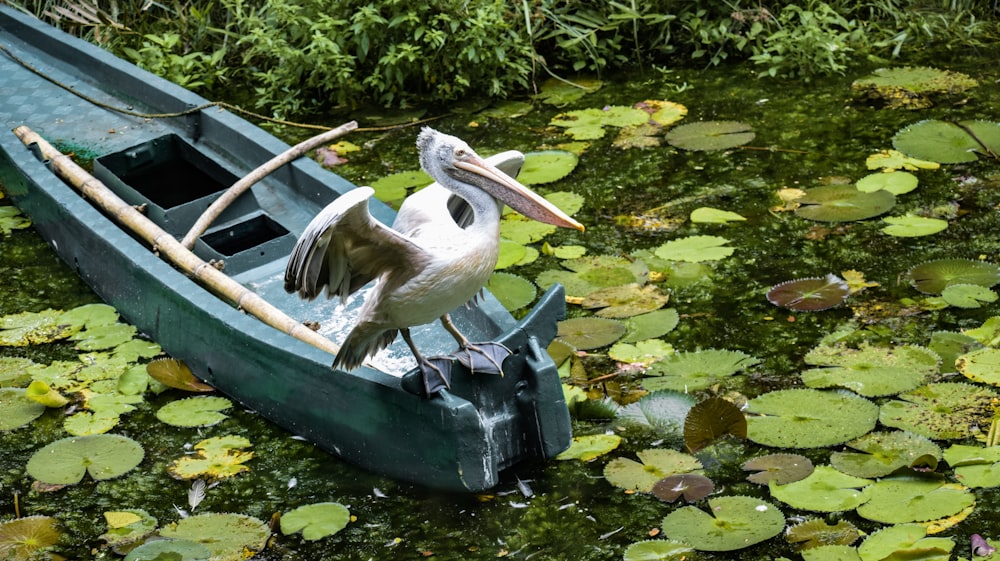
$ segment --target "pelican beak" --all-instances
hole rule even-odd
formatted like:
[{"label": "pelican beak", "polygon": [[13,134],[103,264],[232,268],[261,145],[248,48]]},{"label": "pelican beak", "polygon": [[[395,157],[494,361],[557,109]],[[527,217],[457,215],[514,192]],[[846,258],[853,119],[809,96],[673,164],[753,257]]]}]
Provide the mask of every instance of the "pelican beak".
[{"label": "pelican beak", "polygon": [[500,170],[477,156],[454,162],[454,166],[466,172],[472,173],[487,180],[483,186],[490,195],[509,206],[518,212],[532,219],[552,225],[584,231],[585,227],[550,202]]}]

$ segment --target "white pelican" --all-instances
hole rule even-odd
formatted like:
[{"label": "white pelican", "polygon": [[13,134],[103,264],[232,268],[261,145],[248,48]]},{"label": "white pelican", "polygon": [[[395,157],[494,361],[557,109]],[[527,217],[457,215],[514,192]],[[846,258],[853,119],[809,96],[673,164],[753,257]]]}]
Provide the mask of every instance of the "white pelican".
[{"label": "white pelican", "polygon": [[419,364],[428,397],[450,383],[449,361],[431,361],[421,355],[410,337],[409,328],[439,319],[460,345],[455,357],[472,370],[502,374],[501,363],[511,352],[498,343],[470,343],[452,323],[448,312],[473,300],[491,276],[498,258],[500,213],[505,203],[531,219],[583,231],[585,227],[499,169],[498,164],[518,172],[524,156],[512,151],[491,159],[495,164],[483,160],[461,139],[425,127],[416,138],[421,166],[437,183],[405,199],[391,229],[372,217],[367,204],[374,191],[368,187],[357,188],[335,199],[309,223],[292,252],[285,273],[284,289],[311,300],[325,288],[328,297],[339,296],[342,301],[372,280],[378,281],[367,296],[356,325],[348,335],[332,365],[349,370],[359,367],[368,357],[391,344],[399,331]]}]

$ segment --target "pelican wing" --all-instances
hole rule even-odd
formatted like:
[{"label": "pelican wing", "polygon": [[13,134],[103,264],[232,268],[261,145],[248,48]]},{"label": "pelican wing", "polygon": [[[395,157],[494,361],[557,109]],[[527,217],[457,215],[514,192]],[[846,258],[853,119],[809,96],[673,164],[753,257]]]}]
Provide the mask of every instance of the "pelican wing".
[{"label": "pelican wing", "polygon": [[387,272],[403,278],[410,278],[422,270],[428,260],[424,250],[402,235],[373,218],[367,204],[374,192],[370,187],[360,187],[340,196],[321,211],[304,230],[292,252],[285,272],[284,287],[287,292],[297,292],[302,298],[313,299],[325,288],[328,297],[339,296],[342,300],[372,280]]}]

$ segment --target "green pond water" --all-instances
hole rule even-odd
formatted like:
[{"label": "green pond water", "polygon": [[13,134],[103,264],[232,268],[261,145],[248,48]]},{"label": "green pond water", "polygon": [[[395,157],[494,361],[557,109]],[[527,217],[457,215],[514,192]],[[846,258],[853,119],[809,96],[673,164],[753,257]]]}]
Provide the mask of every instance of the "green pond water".
[{"label": "green pond water", "polygon": [[[927,212],[950,219],[948,229],[932,236],[903,238],[885,235],[881,218],[835,224],[808,221],[788,212],[773,212],[781,188],[805,188],[867,176],[866,157],[887,148],[898,129],[923,119],[1000,121],[1000,70],[986,53],[962,52],[934,62],[935,66],[966,72],[981,86],[932,108],[915,111],[880,109],[851,102],[850,83],[866,71],[808,81],[757,80],[747,68],[693,69],[628,77],[562,108],[538,104],[533,112],[515,119],[492,119],[470,112],[443,117],[432,125],[462,137],[483,154],[508,149],[530,151],[572,140],[547,122],[561,110],[631,104],[648,99],[675,101],[689,108],[685,121],[734,120],[752,125],[757,137],[746,147],[714,152],[689,152],[670,147],[622,150],[611,146],[617,128],[592,143],[569,178],[537,188],[543,192],[570,190],[586,198],[576,218],[587,226],[587,233],[559,232],[546,239],[552,245],[579,244],[591,254],[621,255],[689,235],[723,236],[737,249],[730,258],[705,263],[691,279],[669,278],[664,283],[681,323],[662,339],[682,351],[713,348],[740,350],[762,362],[719,388],[717,393],[738,392],[751,397],[774,389],[801,386],[802,357],[824,337],[854,320],[853,340],[884,344],[927,344],[932,332],[975,327],[1000,311],[996,303],[977,309],[946,308],[927,312],[906,307],[900,299],[922,297],[901,278],[912,265],[946,256],[1000,261],[1000,162],[987,160],[917,172],[920,187],[899,197],[890,215]],[[619,560],[628,546],[653,535],[665,516],[682,505],[664,503],[647,494],[624,492],[605,481],[602,468],[611,460],[654,446],[677,446],[677,435],[626,427],[615,421],[575,421],[576,435],[615,432],[625,438],[620,448],[591,462],[563,461],[517,468],[491,495],[445,494],[381,478],[347,464],[248,411],[235,408],[222,424],[202,429],[171,428],[155,420],[155,410],[182,395],[169,390],[142,403],[114,431],[140,441],[147,455],[139,467],[122,477],[97,483],[90,480],[48,493],[34,488],[24,468],[35,449],[63,436],[63,410],[51,409],[28,427],[0,434],[0,520],[13,519],[16,504],[21,514],[56,516],[66,534],[58,551],[70,559],[119,559],[101,545],[105,511],[142,508],[164,524],[179,520],[191,483],[170,478],[165,467],[191,444],[210,436],[241,435],[253,443],[249,471],[211,487],[196,512],[242,513],[264,520],[302,505],[333,500],[349,507],[353,520],[342,532],[314,542],[278,533],[255,558],[279,560],[542,559]],[[67,309],[98,300],[30,228],[0,237],[0,315],[51,308]],[[815,313],[791,312],[769,304],[764,294],[775,283],[854,269],[880,285],[853,297],[846,306]],[[359,185],[393,172],[416,169],[412,127],[390,132],[359,133],[347,139],[365,148],[336,171]],[[698,454],[719,495],[748,495],[770,500],[792,522],[812,514],[773,501],[765,488],[746,482],[740,464],[765,448],[751,443],[725,441]],[[975,489],[976,508],[965,521],[941,533],[957,542],[952,558],[970,557],[969,536],[974,533],[1000,538],[997,491]],[[683,219],[695,208],[706,206],[738,212],[748,220],[729,224],[679,223],[674,229],[645,229],[624,225],[616,217],[642,214],[666,204],[659,218]],[[688,555],[692,559],[801,559],[781,535],[740,551]],[[6,356],[23,356],[42,363],[75,357],[71,342],[0,350]],[[558,266],[558,259],[544,255],[536,264],[508,270],[529,278]],[[613,372],[616,366],[597,351],[585,361],[591,377]],[[882,526],[847,513],[818,515],[831,523],[845,518],[869,533]],[[827,463],[831,448],[804,451],[816,464]],[[570,317],[590,314],[570,304]],[[528,497],[516,479],[531,487]]]}]

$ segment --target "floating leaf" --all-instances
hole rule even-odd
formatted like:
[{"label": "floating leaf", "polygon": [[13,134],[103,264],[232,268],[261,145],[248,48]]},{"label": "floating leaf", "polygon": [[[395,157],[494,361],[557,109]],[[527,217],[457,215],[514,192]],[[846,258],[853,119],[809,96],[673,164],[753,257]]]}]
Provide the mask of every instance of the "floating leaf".
[{"label": "floating leaf", "polygon": [[210,551],[205,545],[191,540],[181,539],[156,539],[142,544],[129,552],[123,561],[156,561],[160,560],[193,561],[209,561],[215,559]]},{"label": "floating leaf", "polygon": [[45,555],[45,550],[56,546],[60,540],[61,534],[57,527],[57,519],[46,516],[29,516],[0,523],[0,559],[16,561],[43,559],[51,559],[52,557]]},{"label": "floating leaf", "polygon": [[617,413],[617,418],[624,421],[652,427],[660,434],[672,434],[681,435],[688,414],[696,402],[695,398],[685,393],[669,391],[654,391],[635,402],[622,407]]},{"label": "floating leaf", "polygon": [[93,303],[80,306],[62,313],[59,322],[71,326],[75,329],[90,329],[117,324],[119,319],[119,314],[112,306],[101,303]]},{"label": "floating leaf", "polygon": [[44,382],[36,380],[31,382],[25,392],[25,396],[47,407],[61,407],[67,404],[69,400]]},{"label": "floating leaf", "polygon": [[874,428],[879,412],[878,406],[853,394],[805,389],[789,389],[767,393],[750,400],[745,410],[753,416],[748,416],[748,438],[761,444],[783,448],[813,448],[838,444],[865,434]]},{"label": "floating leaf", "polygon": [[831,367],[808,369],[801,374],[806,386],[816,388],[843,387],[866,397],[891,395],[914,389],[926,382],[929,377],[938,372],[940,357],[935,353],[925,348],[909,345],[893,347],[875,347],[866,345],[857,350],[838,345],[822,345],[810,351],[804,358],[806,364]]},{"label": "floating leaf", "polygon": [[621,322],[609,319],[588,317],[582,317],[559,321],[557,337],[578,350],[589,350],[606,346],[612,344],[625,334],[625,326]]},{"label": "floating leaf", "polygon": [[0,317],[0,346],[25,346],[49,343],[66,338],[78,331],[79,327],[68,325],[60,322],[64,312],[57,310],[49,309],[41,312],[24,312]]},{"label": "floating leaf", "polygon": [[965,334],[945,331],[939,331],[932,334],[929,346],[930,349],[941,357],[942,373],[956,372],[955,364],[958,357],[972,351],[982,347],[982,344],[975,339]]},{"label": "floating leaf", "polygon": [[984,321],[980,327],[962,330],[964,335],[983,345],[992,346],[1000,346],[1000,316],[994,316]]},{"label": "floating leaf", "polygon": [[508,273],[494,272],[487,283],[486,287],[500,302],[508,311],[515,311],[528,305],[533,301],[537,293],[535,285],[522,277]]},{"label": "floating leaf", "polygon": [[605,133],[604,126],[610,126],[624,127],[638,125],[649,121],[649,115],[642,111],[631,107],[621,106],[608,106],[602,109],[585,109],[571,111],[557,115],[550,120],[550,125],[566,128],[565,133],[577,140],[593,140],[602,138]]},{"label": "floating leaf", "polygon": [[698,235],[669,241],[656,248],[654,252],[657,257],[670,261],[699,262],[722,259],[732,254],[736,248],[722,247],[730,241],[725,238],[716,236]]},{"label": "floating leaf", "polygon": [[995,446],[985,447],[965,445],[953,445],[944,451],[944,458],[954,470],[955,478],[964,485],[973,488],[988,488],[1000,486],[1000,447]]},{"label": "floating leaf", "polygon": [[918,186],[918,180],[916,176],[908,172],[900,171],[892,171],[888,172],[873,173],[857,181],[855,185],[858,190],[864,192],[872,192],[884,189],[896,195],[900,195],[913,191]]},{"label": "floating leaf", "polygon": [[14,388],[0,388],[0,431],[7,431],[22,427],[30,423],[39,417],[45,412],[46,406],[28,397],[24,389]]},{"label": "floating leaf", "polygon": [[1000,282],[1000,267],[992,263],[962,259],[941,259],[923,263],[911,268],[907,273],[911,285],[920,292],[927,294],[941,294],[946,287],[953,284],[972,284],[988,288]]},{"label": "floating leaf", "polygon": [[670,145],[687,150],[697,151],[722,150],[737,147],[748,143],[756,136],[751,127],[743,123],[732,121],[703,121],[682,125],[674,128],[667,132],[665,138]]},{"label": "floating leaf", "polygon": [[714,485],[711,479],[699,474],[679,474],[669,476],[659,481],[653,486],[651,493],[662,501],[674,503],[679,497],[683,496],[686,502],[691,503],[710,495],[714,489]]},{"label": "floating leaf", "polygon": [[63,425],[65,430],[70,434],[76,436],[83,436],[103,434],[113,429],[120,421],[120,417],[116,414],[97,414],[89,412],[78,412],[65,418]]},{"label": "floating leaf", "polygon": [[193,445],[198,454],[178,458],[168,465],[167,470],[171,475],[179,479],[194,479],[207,478],[216,480],[231,477],[250,470],[243,464],[254,457],[254,452],[240,451],[251,446],[250,441],[244,437],[236,436],[224,436],[205,439]]},{"label": "floating leaf", "polygon": [[829,222],[845,222],[862,220],[880,215],[891,209],[895,204],[895,196],[890,192],[883,190],[868,193],[860,191],[851,185],[828,185],[807,190],[805,195],[797,200],[800,205],[795,211],[796,215],[811,220]]},{"label": "floating leaf", "polygon": [[42,482],[55,485],[74,484],[79,483],[88,472],[92,478],[99,481],[118,477],[138,466],[144,456],[144,450],[136,441],[120,435],[101,434],[97,435],[65,438],[51,443],[36,451],[29,460],[26,469],[29,475]]},{"label": "floating leaf", "polygon": [[730,435],[740,439],[745,439],[747,434],[747,424],[746,419],[738,407],[729,401],[720,397],[711,397],[698,403],[689,411],[684,424],[684,441],[688,450],[693,453],[705,448],[717,439],[725,435]]},{"label": "floating leaf", "polygon": [[813,277],[786,281],[771,288],[767,294],[768,300],[774,305],[797,311],[819,311],[831,308],[845,302],[850,292],[847,282],[833,274],[828,273],[826,277]]},{"label": "floating leaf", "polygon": [[957,371],[970,380],[1000,387],[1000,349],[994,348],[981,348],[958,357],[955,364]]},{"label": "floating leaf", "polygon": [[975,498],[968,489],[960,485],[948,484],[936,479],[926,479],[914,477],[895,477],[879,480],[868,488],[870,500],[857,508],[857,513],[864,518],[878,522],[893,524],[930,521],[952,516],[973,505]]},{"label": "floating leaf", "polygon": [[870,433],[845,444],[860,452],[832,452],[830,459],[831,465],[842,472],[858,477],[871,478],[883,477],[899,469],[908,467],[935,468],[942,455],[940,448],[926,437],[904,431]]},{"label": "floating leaf", "polygon": [[651,148],[661,146],[661,140],[659,134],[663,128],[651,122],[647,122],[639,125],[624,127],[619,130],[618,134],[612,143],[614,147],[625,150],[635,148]]},{"label": "floating leaf", "polygon": [[21,214],[18,208],[11,206],[0,206],[0,234],[5,235],[9,235],[13,229],[25,229],[31,226],[31,221],[25,216]]},{"label": "floating leaf", "polygon": [[28,384],[32,380],[29,370],[32,366],[37,366],[35,362],[30,359],[21,357],[4,356],[0,358],[0,388],[21,387]]},{"label": "floating leaf", "polygon": [[328,502],[307,505],[299,507],[282,515],[280,519],[280,527],[282,534],[287,535],[301,531],[305,540],[314,541],[334,534],[346,527],[350,520],[350,513],[347,507],[339,503]]},{"label": "floating leaf", "polygon": [[912,158],[896,150],[886,150],[869,156],[866,161],[866,165],[869,170],[877,169],[881,168],[885,171],[890,171],[902,169],[914,171],[921,169],[936,169],[940,168],[940,164],[936,162]]},{"label": "floating leaf", "polygon": [[540,91],[534,97],[544,103],[561,107],[578,100],[585,95],[599,90],[603,84],[600,80],[576,78],[572,83],[561,79],[551,78],[541,84]]},{"label": "floating leaf", "polygon": [[624,552],[623,561],[683,561],[688,558],[688,554],[694,551],[691,547],[678,541],[670,540],[646,540],[631,544]]},{"label": "floating leaf", "polygon": [[694,549],[702,551],[730,551],[745,548],[778,535],[784,529],[785,519],[782,513],[770,503],[759,499],[741,496],[723,496],[708,500],[710,514],[696,507],[686,506],[673,511],[665,517],[662,523],[663,532],[671,538],[691,545]]},{"label": "floating leaf", "polygon": [[947,229],[949,223],[945,220],[918,216],[911,214],[907,214],[900,217],[887,217],[882,220],[890,225],[881,229],[886,234],[898,237],[917,237],[931,235]]},{"label": "floating leaf", "polygon": [[604,308],[595,313],[599,317],[618,319],[630,317],[657,310],[667,303],[669,296],[665,294],[655,285],[647,285],[643,286],[634,283],[601,289],[587,295],[581,303],[582,307],[591,309]]},{"label": "floating leaf", "polygon": [[569,448],[557,455],[555,459],[560,460],[567,460],[576,459],[584,462],[588,462],[609,452],[617,448],[620,444],[622,440],[620,436],[613,434],[598,434],[592,435],[574,436]]},{"label": "floating leaf", "polygon": [[156,416],[160,421],[172,426],[185,427],[211,426],[219,423],[228,417],[220,412],[232,408],[232,402],[226,398],[211,396],[199,396],[173,401],[163,406],[156,412]]},{"label": "floating leaf", "polygon": [[658,339],[651,339],[644,341],[640,341],[634,344],[619,342],[614,344],[608,351],[608,356],[616,361],[628,364],[640,364],[647,366],[674,354],[673,346]]},{"label": "floating leaf", "polygon": [[422,171],[405,171],[392,174],[378,179],[370,184],[375,193],[375,197],[384,202],[398,205],[407,195],[408,191],[424,187],[429,185],[434,181],[429,175]]},{"label": "floating leaf", "polygon": [[804,561],[863,561],[855,548],[844,545],[823,545],[803,550],[801,553]]},{"label": "floating leaf", "polygon": [[676,309],[670,308],[654,311],[629,318],[625,321],[626,335],[622,338],[622,342],[633,343],[659,337],[673,330],[679,322],[679,315]]},{"label": "floating leaf", "polygon": [[570,174],[577,167],[579,159],[577,155],[567,151],[559,150],[548,150],[544,151],[530,152],[525,154],[525,160],[520,172],[517,177],[518,181],[526,185],[535,185],[555,182]]},{"label": "floating leaf", "polygon": [[907,559],[936,560],[947,561],[955,544],[951,538],[927,538],[927,528],[918,524],[899,524],[884,528],[872,534],[859,546],[858,550],[863,560],[898,560]]},{"label": "floating leaf", "polygon": [[879,421],[884,425],[905,430],[938,440],[967,438],[973,435],[973,427],[989,426],[995,401],[1000,399],[1000,395],[986,388],[962,383],[932,383],[900,395],[895,400],[882,404]]},{"label": "floating leaf", "polygon": [[941,296],[948,304],[956,307],[969,309],[980,308],[983,303],[991,303],[997,301],[998,295],[988,288],[973,284],[950,284],[941,291]]},{"label": "floating leaf", "polygon": [[803,479],[812,473],[814,469],[812,462],[807,457],[796,454],[769,454],[749,460],[742,465],[744,471],[758,471],[746,477],[749,481],[762,485],[766,485],[772,481],[778,484],[788,484]]},{"label": "floating leaf", "polygon": [[926,120],[911,125],[899,131],[893,138],[893,146],[901,152],[910,156],[945,164],[971,162],[977,160],[976,152],[987,154],[1000,152],[1000,124],[982,121],[971,121],[951,122],[935,120]]},{"label": "floating leaf", "polygon": [[853,510],[869,500],[864,488],[872,484],[873,480],[848,475],[828,466],[817,466],[811,474],[802,480],[786,484],[778,484],[773,481],[769,483],[771,496],[784,503],[798,509],[820,512],[837,512]]},{"label": "floating leaf", "polygon": [[207,392],[214,391],[214,388],[198,380],[183,361],[171,358],[164,358],[150,362],[147,366],[147,371],[151,377],[169,387],[186,391],[201,392]]},{"label": "floating leaf", "polygon": [[126,509],[128,510],[103,512],[109,530],[99,537],[110,546],[116,547],[136,543],[151,535],[155,530],[158,524],[157,519],[144,510],[138,509]]},{"label": "floating leaf", "polygon": [[737,221],[746,221],[746,218],[739,214],[734,212],[707,207],[699,207],[691,212],[690,216],[690,220],[695,223],[712,223],[719,224]]},{"label": "floating leaf", "polygon": [[69,338],[78,342],[75,348],[85,351],[90,351],[110,349],[129,341],[136,335],[137,329],[133,326],[121,323],[89,327],[84,330],[76,333]]},{"label": "floating leaf", "polygon": [[242,561],[263,550],[271,533],[267,524],[258,519],[240,514],[225,514],[210,513],[191,516],[168,525],[160,530],[160,535],[167,538],[184,539],[200,543],[209,549],[212,561]]},{"label": "floating leaf", "polygon": [[860,96],[885,102],[887,108],[920,109],[933,106],[932,97],[948,95],[953,96],[978,85],[975,79],[959,72],[928,67],[879,68],[872,74],[852,82],[851,89]]},{"label": "floating leaf", "polygon": [[605,478],[614,486],[628,490],[634,489],[647,494],[658,481],[669,475],[696,472],[702,468],[701,463],[694,457],[674,450],[664,449],[649,449],[636,453],[642,463],[626,458],[616,458],[612,460],[605,466],[604,473]]},{"label": "floating leaf", "polygon": [[694,352],[677,353],[667,359],[653,365],[646,373],[648,377],[642,381],[644,387],[649,390],[670,389],[680,391],[695,391],[708,388],[715,384],[723,382],[727,378],[756,364],[759,360],[739,351],[711,349]]},{"label": "floating leaf", "polygon": [[650,119],[660,126],[663,127],[671,125],[681,120],[687,115],[688,111],[687,107],[678,103],[664,100],[646,100],[634,106],[638,108],[650,113]]},{"label": "floating leaf", "polygon": [[[804,521],[789,527],[786,533],[786,539],[789,543],[798,544],[801,549],[805,550],[823,546],[836,545],[849,546],[864,534],[858,528],[848,521],[840,520],[835,524],[827,524],[824,520],[817,518],[809,518]],[[834,560],[841,561],[841,557]]]}]

